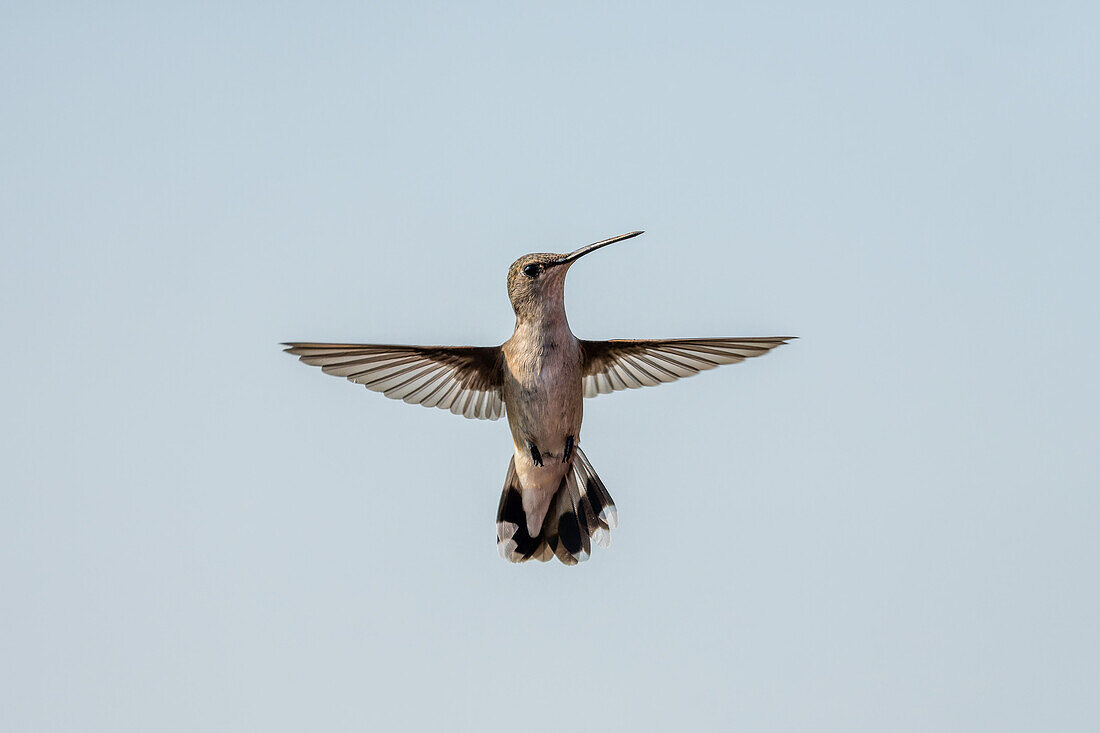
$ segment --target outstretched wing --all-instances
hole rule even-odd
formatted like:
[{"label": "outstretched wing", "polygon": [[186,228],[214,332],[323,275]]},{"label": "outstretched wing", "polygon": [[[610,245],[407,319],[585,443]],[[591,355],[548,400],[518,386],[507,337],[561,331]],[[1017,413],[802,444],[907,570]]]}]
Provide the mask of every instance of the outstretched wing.
[{"label": "outstretched wing", "polygon": [[502,380],[502,355],[499,347],[461,347],[304,343],[286,343],[286,352],[299,356],[301,361],[314,366],[320,366],[325,373],[343,377],[394,399],[400,399],[408,403],[441,408],[468,418],[499,419],[505,411],[501,388]]},{"label": "outstretched wing", "polygon": [[584,357],[584,397],[592,397],[618,390],[651,386],[684,378],[721,365],[741,362],[745,359],[760,356],[796,337],[765,337],[761,338],[715,338],[693,339],[581,341]]}]

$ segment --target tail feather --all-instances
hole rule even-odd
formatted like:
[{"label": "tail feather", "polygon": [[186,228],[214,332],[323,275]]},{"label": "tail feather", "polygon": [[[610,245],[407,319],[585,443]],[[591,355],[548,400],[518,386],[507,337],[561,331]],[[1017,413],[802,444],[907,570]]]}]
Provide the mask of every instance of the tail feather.
[{"label": "tail feather", "polygon": [[591,545],[583,510],[579,502],[578,485],[571,470],[562,480],[562,485],[558,490],[547,522],[544,526],[544,534],[558,559],[566,565],[573,565],[588,559],[591,553]]},{"label": "tail feather", "polygon": [[605,530],[616,529],[618,525],[617,514],[617,509],[606,487],[593,468],[586,455],[578,449],[577,454],[577,460],[580,464],[579,469],[584,481],[585,494],[601,527]]},{"label": "tail feather", "polygon": [[573,565],[590,558],[592,540],[602,547],[610,546],[610,530],[617,527],[617,511],[608,491],[579,447],[575,447],[573,461],[554,496],[539,533],[533,537],[529,534],[522,502],[522,488],[515,470],[514,457],[510,463],[498,511],[497,524],[498,550],[503,558],[512,562],[524,562],[533,558],[544,562],[555,556],[564,564]]},{"label": "tail feather", "polygon": [[532,538],[528,531],[526,516],[522,503],[521,489],[515,467],[514,456],[510,461],[498,510],[497,525],[497,537],[498,551],[503,558],[512,562],[523,562],[537,555],[541,561],[545,561],[539,551],[543,543],[541,535]]}]

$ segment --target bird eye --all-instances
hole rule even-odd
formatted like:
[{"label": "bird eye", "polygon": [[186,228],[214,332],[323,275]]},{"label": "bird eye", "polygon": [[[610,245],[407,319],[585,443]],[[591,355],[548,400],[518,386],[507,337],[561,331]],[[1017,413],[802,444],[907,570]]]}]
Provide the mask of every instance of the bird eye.
[{"label": "bird eye", "polygon": [[524,267],[522,271],[524,275],[530,278],[534,278],[538,276],[542,270],[542,266],[538,264],[529,264]]}]

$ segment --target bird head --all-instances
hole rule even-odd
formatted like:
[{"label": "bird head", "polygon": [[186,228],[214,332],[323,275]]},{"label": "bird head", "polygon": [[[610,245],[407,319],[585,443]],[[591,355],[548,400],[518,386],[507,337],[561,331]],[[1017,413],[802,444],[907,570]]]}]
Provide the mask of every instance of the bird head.
[{"label": "bird head", "polygon": [[640,235],[643,231],[635,231],[585,246],[568,254],[534,253],[525,255],[516,260],[509,269],[507,282],[509,297],[517,317],[521,319],[542,318],[557,312],[564,312],[564,280],[569,267],[579,258],[604,246]]}]

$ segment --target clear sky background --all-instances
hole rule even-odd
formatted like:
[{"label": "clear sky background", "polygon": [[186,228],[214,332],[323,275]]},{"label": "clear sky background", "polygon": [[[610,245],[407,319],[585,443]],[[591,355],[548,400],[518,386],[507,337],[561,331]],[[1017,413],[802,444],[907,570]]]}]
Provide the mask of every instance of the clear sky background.
[{"label": "clear sky background", "polygon": [[[866,4],[606,3],[143,4],[5,3],[0,13],[0,459],[0,729],[7,731],[593,730],[1094,731],[1100,728],[1099,462],[1100,60],[1096,3]],[[566,296],[573,330],[582,338],[798,335],[802,339],[765,357],[677,383],[587,400],[583,445],[620,506],[613,546],[580,567],[503,563],[495,550],[494,516],[511,448],[507,426],[402,404],[302,365],[277,347],[285,339],[498,345],[512,330],[505,269],[525,251],[563,251],[638,227],[648,234],[588,257],[571,272]]]}]

